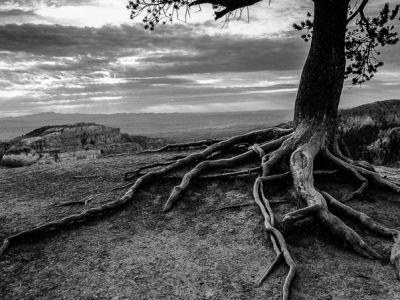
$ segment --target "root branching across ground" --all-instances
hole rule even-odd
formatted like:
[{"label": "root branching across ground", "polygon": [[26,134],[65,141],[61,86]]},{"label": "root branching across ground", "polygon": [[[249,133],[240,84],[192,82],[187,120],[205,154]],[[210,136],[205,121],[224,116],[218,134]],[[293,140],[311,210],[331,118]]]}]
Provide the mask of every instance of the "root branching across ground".
[{"label": "root branching across ground", "polygon": [[[290,287],[297,270],[295,259],[291,254],[281,231],[277,229],[276,222],[271,206],[274,202],[267,198],[264,189],[276,181],[291,179],[298,198],[304,206],[283,216],[281,228],[289,228],[298,221],[312,217],[316,226],[325,226],[332,236],[361,256],[373,259],[383,259],[387,256],[365,242],[359,234],[343,222],[343,218],[351,219],[367,229],[379,235],[393,240],[390,259],[396,270],[396,275],[400,279],[400,235],[398,230],[379,224],[367,215],[351,207],[346,203],[355,198],[360,198],[371,184],[396,193],[400,193],[400,187],[379,175],[369,163],[361,161],[354,161],[342,154],[337,137],[333,140],[328,138],[324,127],[303,126],[299,124],[295,129],[285,126],[256,131],[223,140],[210,140],[165,147],[158,151],[167,151],[171,149],[183,149],[201,147],[207,147],[183,156],[179,156],[165,162],[151,164],[127,173],[125,177],[125,181],[133,181],[125,187],[129,189],[121,198],[90,209],[17,233],[6,238],[0,250],[0,256],[13,244],[45,232],[58,230],[77,223],[82,223],[92,217],[114,212],[123,208],[134,200],[139,189],[146,183],[154,183],[161,178],[171,176],[175,171],[190,168],[178,185],[174,187],[164,206],[164,214],[173,209],[174,205],[190,187],[194,180],[211,180],[215,178],[250,176],[254,179],[253,198],[264,219],[264,225],[276,257],[258,281],[258,285],[262,285],[280,263],[285,263],[288,267],[282,290],[282,299],[289,299]],[[319,176],[329,177],[337,174],[342,174],[358,183],[360,187],[342,199],[336,199],[321,187],[314,184],[314,177]]]}]

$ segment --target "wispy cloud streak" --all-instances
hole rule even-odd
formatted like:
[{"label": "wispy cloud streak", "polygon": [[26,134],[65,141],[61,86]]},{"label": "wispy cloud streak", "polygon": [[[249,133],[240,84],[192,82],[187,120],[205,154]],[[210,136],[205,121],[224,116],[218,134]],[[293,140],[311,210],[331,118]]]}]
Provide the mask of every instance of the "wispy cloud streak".
[{"label": "wispy cloud streak", "polygon": [[[286,0],[272,2],[269,7],[265,1],[251,9],[250,23],[245,19],[231,22],[228,28],[221,29],[219,24],[211,20],[212,10],[206,7],[187,24],[179,23],[158,28],[155,32],[144,31],[141,24],[129,21],[125,0],[8,0],[0,3],[0,116],[50,111],[67,112],[160,112],[248,110],[292,108],[301,71],[309,45],[303,42],[291,28],[292,23],[300,20],[311,8],[311,2]],[[387,64],[374,81],[364,89],[344,87],[343,105],[351,105],[400,96],[399,50],[393,48],[383,52],[383,57]],[[374,4],[372,12],[379,6]]]}]

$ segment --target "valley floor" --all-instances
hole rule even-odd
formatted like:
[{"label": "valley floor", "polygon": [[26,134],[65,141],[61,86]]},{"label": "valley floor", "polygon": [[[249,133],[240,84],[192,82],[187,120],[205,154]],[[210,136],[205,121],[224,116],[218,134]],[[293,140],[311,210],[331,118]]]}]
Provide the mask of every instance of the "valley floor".
[{"label": "valley floor", "polygon": [[[0,261],[0,299],[279,299],[286,268],[282,266],[259,288],[255,287],[255,282],[274,258],[272,247],[267,241],[261,215],[255,205],[219,210],[222,206],[252,202],[252,178],[214,181],[198,180],[173,211],[162,215],[161,210],[172,186],[178,183],[177,179],[166,179],[146,187],[125,210],[58,233],[51,233],[35,242],[28,241],[11,247]],[[56,206],[66,201],[81,200],[85,197],[103,192],[121,184],[124,172],[132,170],[143,164],[172,157],[174,153],[152,155],[134,155],[58,164],[11,169],[0,169],[0,238],[31,227],[38,223],[52,220],[83,210],[83,206]],[[292,300],[308,299],[400,299],[400,284],[395,277],[394,268],[388,263],[361,258],[330,239],[324,228],[312,226],[312,220],[307,220],[285,233],[290,250],[298,265],[299,269],[292,285]],[[350,204],[385,224],[400,229],[400,196],[370,189],[362,200],[353,200]],[[267,195],[292,200],[273,207],[279,222],[284,213],[295,209],[296,203],[289,182],[285,185],[273,185]],[[387,252],[391,243],[362,230],[355,224],[351,224],[376,248]],[[100,195],[86,206],[92,207],[123,195],[123,190]],[[336,196],[354,188],[338,181],[325,187]],[[397,169],[380,168],[381,172],[400,181]],[[75,178],[74,176],[98,176],[89,178]]]}]

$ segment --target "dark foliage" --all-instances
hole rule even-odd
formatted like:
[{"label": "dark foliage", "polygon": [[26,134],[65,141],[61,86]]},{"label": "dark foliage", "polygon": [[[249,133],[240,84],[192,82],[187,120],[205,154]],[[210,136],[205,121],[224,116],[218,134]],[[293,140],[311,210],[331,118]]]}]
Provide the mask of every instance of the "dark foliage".
[{"label": "dark foliage", "polygon": [[[399,40],[398,34],[395,30],[396,21],[400,19],[396,19],[399,14],[400,5],[396,5],[391,9],[387,2],[377,16],[371,17],[366,16],[363,10],[368,1],[363,1],[358,8],[362,9],[354,9],[357,7],[349,7],[349,24],[346,35],[345,48],[347,63],[345,78],[351,78],[352,85],[362,84],[371,79],[380,67],[384,64],[378,57],[380,54],[380,49],[386,45],[395,45]],[[308,12],[306,20],[302,21],[298,24],[293,24],[293,28],[299,31],[306,31],[300,37],[306,42],[311,40],[313,26],[312,15]],[[350,23],[355,19],[355,25]]]},{"label": "dark foliage", "polygon": [[[400,5],[398,4],[391,8],[389,4],[385,4],[377,16],[366,16],[364,10],[369,0],[357,1],[349,5],[348,14],[349,14],[348,25],[345,42],[345,48],[347,63],[345,78],[350,78],[353,85],[362,84],[374,77],[379,67],[383,66],[383,62],[379,59],[380,49],[386,45],[394,45],[399,41],[399,37],[395,27],[399,21],[398,17],[399,13]],[[131,19],[143,17],[144,29],[154,30],[156,25],[160,24],[172,23],[174,19],[185,21],[190,17],[191,7],[195,6],[201,11],[200,4],[211,4],[215,12],[215,20],[226,16],[226,22],[229,22],[232,17],[240,19],[244,9],[260,1],[261,0],[197,0],[193,1],[189,0],[135,0],[128,2],[127,8],[131,11]],[[313,26],[313,15],[308,11],[307,19],[297,24],[293,24],[294,29],[302,31],[301,38],[306,42],[312,40]]]}]

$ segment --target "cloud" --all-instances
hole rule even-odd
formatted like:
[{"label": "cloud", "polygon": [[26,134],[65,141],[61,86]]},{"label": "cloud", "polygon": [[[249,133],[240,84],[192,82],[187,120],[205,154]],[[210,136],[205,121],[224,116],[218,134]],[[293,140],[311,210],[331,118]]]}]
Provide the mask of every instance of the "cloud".
[{"label": "cloud", "polygon": [[[133,20],[130,20],[130,11],[126,9],[127,0],[90,0],[86,1],[74,0],[70,1],[62,0],[8,0],[0,4],[0,11],[5,10],[14,10],[17,18],[18,14],[21,19],[0,19],[0,24],[16,23],[21,24],[28,21],[32,23],[56,24],[66,26],[71,25],[79,27],[101,27],[107,24],[118,25],[129,23],[136,23],[141,24],[143,15],[139,16]],[[283,0],[279,1],[272,1],[269,6],[266,0],[262,2],[254,5],[249,9],[249,14],[243,13],[241,18],[238,18],[223,29],[225,34],[230,34],[248,36],[260,36],[281,34],[290,29],[292,23],[304,17],[306,12],[310,10],[311,3],[303,1]],[[211,35],[218,34],[224,24],[224,20],[213,21],[214,12],[210,5],[204,4],[200,11],[197,7],[193,7],[188,22],[191,24],[200,24],[202,28],[206,33]],[[24,15],[26,11],[30,11],[32,16],[28,19],[24,19]],[[182,16],[174,21],[178,24],[184,24]]]},{"label": "cloud", "polygon": [[[165,74],[173,72],[184,73],[192,73],[194,68],[198,72],[263,70],[268,69],[281,70],[296,69],[300,68],[308,47],[299,38],[239,38],[232,36],[213,36],[197,33],[196,26],[190,27],[177,25],[166,28],[161,28],[155,33],[150,33],[137,26],[106,26],[99,28],[91,28],[67,27],[56,25],[43,25],[25,24],[23,25],[10,25],[0,26],[0,50],[12,52],[21,52],[48,57],[72,57],[77,58],[76,64],[100,64],[110,62],[114,57],[118,57],[120,61],[115,61],[116,66],[136,70],[135,64],[127,62],[127,57],[141,65],[141,69],[152,69],[155,65],[159,66],[161,73]],[[72,61],[70,67],[76,67]]]},{"label": "cloud", "polygon": [[[310,8],[311,2],[285,0],[272,2],[270,8],[264,1],[251,9],[251,23],[244,19],[230,23],[228,28],[221,29],[219,24],[211,20],[212,11],[207,7],[187,24],[180,23],[159,27],[153,32],[145,31],[140,24],[124,24],[125,1],[101,0],[86,1],[24,0],[8,0],[0,4],[0,42],[0,115],[54,110],[59,111],[106,112],[133,111],[151,112],[182,111],[249,110],[293,107],[301,70],[307,54],[309,44],[303,42],[291,27],[292,22],[302,19]],[[397,74],[400,64],[399,53],[395,46],[382,52],[382,58],[387,64],[366,89],[345,88],[342,98],[344,105],[375,100],[380,97],[393,98],[400,94]],[[90,17],[97,14],[96,19]]]}]

